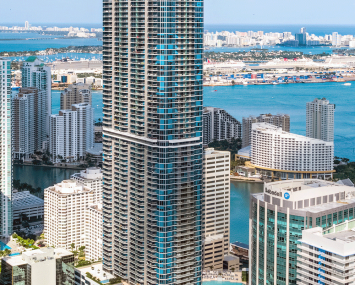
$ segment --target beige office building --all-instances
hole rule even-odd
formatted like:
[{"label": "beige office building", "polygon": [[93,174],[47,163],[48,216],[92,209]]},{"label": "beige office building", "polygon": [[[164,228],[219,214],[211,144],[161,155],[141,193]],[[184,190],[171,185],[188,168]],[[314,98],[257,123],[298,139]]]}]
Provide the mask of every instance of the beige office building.
[{"label": "beige office building", "polygon": [[223,269],[223,264],[224,256],[228,254],[229,250],[230,216],[230,152],[226,151],[217,151],[212,148],[206,148],[204,155],[204,207],[203,222],[204,226],[203,237],[203,267],[216,270]]},{"label": "beige office building", "polygon": [[61,93],[60,104],[60,109],[63,110],[67,109],[71,109],[73,104],[87,103],[88,104],[92,105],[92,97],[91,88],[89,84],[80,83],[76,83],[74,84],[68,86],[70,87],[63,89],[65,90]]},{"label": "beige office building", "polygon": [[290,132],[290,116],[286,114],[280,114],[276,115],[268,114],[261,114],[260,116],[256,117],[255,116],[243,117],[242,126],[242,146],[243,148],[248,146],[251,144],[251,140],[252,126],[255,123],[268,123],[275,126],[282,128],[283,131]]}]

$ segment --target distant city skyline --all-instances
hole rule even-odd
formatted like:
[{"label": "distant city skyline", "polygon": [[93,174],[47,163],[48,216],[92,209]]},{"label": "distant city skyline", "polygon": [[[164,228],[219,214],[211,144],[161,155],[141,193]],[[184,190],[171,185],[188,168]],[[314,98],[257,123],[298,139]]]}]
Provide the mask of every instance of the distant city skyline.
[{"label": "distant city skyline", "polygon": [[[341,5],[336,6],[329,0],[323,1],[321,6],[317,1],[300,0],[296,2],[272,0],[267,2],[259,0],[240,1],[230,0],[225,0],[221,2],[217,2],[213,0],[205,0],[205,24],[217,24],[274,25],[340,25],[355,25],[355,21],[353,20],[351,7],[355,6],[354,2],[350,0],[344,0]],[[26,1],[16,0],[3,2],[0,12],[1,25],[6,24],[21,23],[27,21],[38,24],[39,16],[42,23],[73,24],[73,19],[78,24],[91,24],[96,25],[101,24],[102,14],[102,0],[91,1],[79,0],[74,1],[64,0],[58,2],[39,0]]]}]

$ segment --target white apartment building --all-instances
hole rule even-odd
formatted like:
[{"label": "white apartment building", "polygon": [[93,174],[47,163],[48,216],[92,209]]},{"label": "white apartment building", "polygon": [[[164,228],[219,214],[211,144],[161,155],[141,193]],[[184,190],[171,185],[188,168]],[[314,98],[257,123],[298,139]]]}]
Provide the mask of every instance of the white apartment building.
[{"label": "white apartment building", "polygon": [[43,108],[40,112],[44,114],[42,120],[43,120],[42,124],[45,125],[45,130],[46,134],[49,134],[50,130],[49,116],[51,115],[51,69],[35,56],[31,56],[23,63],[22,72],[22,88],[31,87],[35,87],[39,90],[45,91],[45,93],[40,93],[45,97],[41,98],[43,101]]},{"label": "white apartment building", "polygon": [[102,175],[102,170],[99,168],[92,167],[84,170],[80,171],[80,173],[76,173],[71,176],[71,179],[76,181],[81,184],[94,190],[95,195],[94,193],[93,203],[102,203],[102,187],[103,189],[102,181],[103,173]]},{"label": "white apartment building", "polygon": [[203,111],[203,144],[207,145],[215,140],[219,141],[226,140],[231,140],[232,138],[236,139],[241,138],[241,123],[229,114],[224,110],[219,108],[209,107],[205,107]]},{"label": "white apartment building", "polygon": [[19,255],[3,257],[2,262],[2,267],[0,284],[6,285],[11,284],[17,285],[21,284],[32,285],[47,285],[70,284],[74,284],[74,254],[66,250],[59,248],[46,247],[34,250],[30,249],[26,250]]},{"label": "white apartment building", "polygon": [[84,158],[86,151],[94,147],[94,120],[93,109],[90,104],[86,103],[82,103],[78,104],[72,104],[72,111],[75,111],[77,114],[77,133],[76,131],[77,139],[77,149],[76,147],[77,154],[77,158]]},{"label": "white apartment building", "polygon": [[61,93],[60,104],[60,109],[63,110],[67,109],[71,109],[71,108],[73,104],[86,103],[90,105],[92,105],[92,97],[91,86],[88,84],[80,83],[76,83],[71,85],[69,85],[68,88],[63,89],[65,90]]},{"label": "white apartment building", "polygon": [[272,178],[285,179],[318,178],[331,178],[333,171],[334,146],[333,142],[328,142],[286,132],[280,128],[267,123],[254,123],[252,127],[251,146],[251,165],[256,168],[259,172]]},{"label": "white apartment building", "polygon": [[1,97],[0,106],[0,132],[1,130],[0,147],[1,152],[0,159],[0,189],[1,193],[0,204],[1,215],[0,222],[0,236],[7,237],[12,234],[12,191],[12,154],[11,131],[11,61],[5,58],[0,58],[0,99]]},{"label": "white apartment building", "polygon": [[312,138],[320,139],[324,141],[333,142],[334,140],[334,115],[335,105],[330,103],[326,98],[318,99],[317,98],[310,102],[307,103],[306,120],[306,136]]},{"label": "white apartment building", "polygon": [[53,162],[58,163],[63,159],[67,161],[74,161],[78,159],[77,152],[78,141],[77,143],[78,137],[77,133],[78,127],[77,116],[77,112],[72,110],[61,110],[58,115],[51,115],[50,120],[50,132],[49,149],[52,156]]},{"label": "white apartment building", "polygon": [[99,213],[102,206],[97,206],[96,210],[93,203],[96,192],[88,187],[81,184],[74,180],[65,180],[60,183],[45,189],[44,194],[44,231],[46,242],[50,245],[70,250],[73,242],[78,249],[81,246],[85,246],[85,254],[91,260],[96,257],[101,258],[102,244],[98,239],[102,237],[102,215]]},{"label": "white apartment building", "polygon": [[86,227],[85,225],[86,249],[86,260],[91,260],[96,261],[102,259],[102,246],[103,242],[102,237],[103,233],[102,210],[102,204],[95,204],[93,205],[89,205],[86,210],[85,213]]},{"label": "white apartment building", "polygon": [[204,238],[203,245],[203,264],[204,268],[210,268],[211,266],[215,269],[223,269],[223,262],[224,256],[228,254],[230,241],[229,237],[230,229],[230,152],[226,151],[217,151],[212,148],[206,148],[204,154],[203,187],[204,205],[204,210],[203,219],[204,227],[203,234]]},{"label": "white apartment building", "polygon": [[333,226],[325,230],[319,227],[308,229],[302,231],[302,238],[299,242],[298,246],[297,269],[297,284],[302,285],[316,285],[320,284],[333,285],[351,285],[355,284],[355,220],[347,221]]},{"label": "white apartment building", "polygon": [[35,87],[28,87],[26,88],[21,88],[16,96],[12,98],[12,139],[14,158],[19,159],[27,158],[36,151],[41,151],[43,148],[43,143],[47,140],[46,133],[46,123],[45,102],[46,90],[39,90]]},{"label": "white apartment building", "polygon": [[261,114],[260,116],[256,117],[255,116],[243,117],[242,124],[242,146],[243,148],[248,146],[251,144],[251,140],[252,126],[255,123],[263,123],[263,122],[271,124],[282,128],[283,131],[290,132],[290,116],[286,114],[280,114],[276,115],[268,114]]}]

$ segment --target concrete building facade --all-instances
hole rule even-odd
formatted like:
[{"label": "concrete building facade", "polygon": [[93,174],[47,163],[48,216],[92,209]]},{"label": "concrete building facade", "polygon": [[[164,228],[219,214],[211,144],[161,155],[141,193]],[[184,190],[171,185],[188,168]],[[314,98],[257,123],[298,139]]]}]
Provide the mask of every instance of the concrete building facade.
[{"label": "concrete building facade", "polygon": [[44,65],[44,63],[35,56],[31,56],[23,63],[22,72],[22,88],[32,87],[36,87],[39,91],[45,91],[40,93],[43,97],[41,99],[43,102],[43,108],[45,108],[39,113],[43,114],[45,129],[46,136],[49,134],[50,130],[49,124],[50,126],[49,118],[51,114],[51,79],[51,71],[50,67]]},{"label": "concrete building facade", "polygon": [[60,109],[63,110],[67,109],[71,109],[72,105],[75,104],[86,103],[90,105],[92,105],[92,97],[91,86],[88,84],[80,83],[76,83],[71,85],[69,85],[68,88],[63,89],[65,90],[61,93],[60,102]]},{"label": "concrete building facade", "polygon": [[307,102],[306,121],[306,137],[314,138],[329,142],[334,142],[334,118],[335,104],[330,104],[329,100],[323,98],[321,99],[315,99],[311,102]]},{"label": "concrete building facade", "polygon": [[351,285],[355,284],[355,243],[354,236],[355,220],[345,220],[345,222],[335,225],[325,230],[319,227],[308,229],[302,231],[302,238],[299,242],[298,246],[297,267],[297,284],[304,285],[316,285],[320,284],[335,285]]},{"label": "concrete building facade", "polygon": [[58,115],[51,115],[50,120],[50,126],[49,149],[50,153],[52,156],[52,161],[56,163],[63,161],[61,160],[69,161],[73,161],[78,159],[78,149],[77,151],[78,144],[77,139],[78,141],[77,129],[78,131],[77,112],[72,110],[61,110]]},{"label": "concrete building facade", "polygon": [[297,284],[297,262],[298,254],[297,250],[298,241],[302,239],[302,231],[311,228],[320,227],[324,229],[354,218],[355,197],[354,188],[327,181],[315,179],[294,180],[265,183],[263,193],[253,194],[250,203],[249,236],[250,254],[249,259],[250,285],[272,284],[285,285]]},{"label": "concrete building facade", "polygon": [[236,139],[241,138],[241,123],[229,114],[224,110],[219,108],[209,107],[205,107],[203,111],[203,144],[207,145],[215,140],[218,141]]},{"label": "concrete building facade", "polygon": [[44,223],[44,233],[47,244],[66,249],[71,251],[71,244],[74,243],[77,250],[80,246],[85,246],[85,254],[89,260],[97,260],[102,257],[102,217],[101,206],[93,204],[96,195],[95,191],[88,187],[81,184],[74,180],[65,180],[44,190],[44,212],[45,216]]},{"label": "concrete building facade", "polygon": [[46,107],[44,99],[46,96],[46,90],[39,90],[35,87],[28,87],[19,89],[19,93],[12,98],[12,139],[14,158],[17,159],[25,159],[27,158],[36,151],[42,151],[44,146],[44,142],[47,141],[46,124]]},{"label": "concrete building facade", "polygon": [[204,153],[204,180],[203,186],[204,206],[203,223],[204,227],[203,256],[203,268],[213,268],[214,270],[223,269],[223,264],[224,256],[229,254],[230,234],[230,152],[226,151],[217,151],[212,148],[207,148]]},{"label": "concrete building facade", "polygon": [[260,116],[256,117],[255,116],[243,117],[242,126],[242,147],[244,148],[250,145],[251,144],[251,140],[252,126],[254,123],[262,123],[264,122],[282,128],[283,131],[290,132],[290,116],[286,114],[270,115],[272,114],[261,114]]},{"label": "concrete building facade", "polygon": [[19,255],[4,257],[1,261],[1,268],[0,283],[3,285],[18,285],[22,284],[27,285],[51,285],[74,284],[74,273],[75,269],[74,264],[74,254],[64,249],[47,247],[48,248],[44,248],[33,250],[26,250]]},{"label": "concrete building facade", "polygon": [[251,151],[251,166],[255,167],[258,173],[277,179],[325,178],[332,178],[333,169],[334,146],[333,142],[327,142],[298,135],[286,132],[281,128],[265,123],[254,123],[252,128]]},{"label": "concrete building facade", "polygon": [[0,158],[0,192],[1,190],[0,208],[1,212],[0,217],[0,237],[9,237],[12,233],[12,157],[12,151],[11,130],[12,130],[11,121],[11,61],[0,57],[0,96],[1,100],[0,105],[0,129],[1,133],[0,144],[0,149],[1,153]]}]

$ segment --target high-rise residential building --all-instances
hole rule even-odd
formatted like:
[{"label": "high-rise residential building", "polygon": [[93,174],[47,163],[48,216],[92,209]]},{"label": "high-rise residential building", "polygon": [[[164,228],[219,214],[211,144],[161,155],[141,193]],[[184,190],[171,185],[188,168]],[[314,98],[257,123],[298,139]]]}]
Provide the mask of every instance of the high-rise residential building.
[{"label": "high-rise residential building", "polygon": [[52,157],[53,162],[57,163],[63,160],[69,161],[73,161],[78,159],[77,154],[77,125],[77,112],[72,110],[61,110],[58,115],[51,115],[50,120],[49,150]]},{"label": "high-rise residential building", "polygon": [[95,191],[94,192],[93,203],[102,203],[102,178],[103,176],[101,168],[91,167],[84,170],[81,170],[80,173],[76,173],[71,176],[71,179],[76,181],[81,184],[82,184],[87,187]]},{"label": "high-rise residential building", "polygon": [[12,139],[14,158],[19,159],[27,158],[36,151],[40,151],[44,149],[43,143],[47,138],[45,121],[46,119],[44,99],[46,95],[46,90],[39,90],[35,87],[28,87],[26,88],[21,88],[18,94],[13,97],[12,102]]},{"label": "high-rise residential building", "polygon": [[71,109],[71,108],[73,104],[86,103],[92,105],[92,99],[91,86],[88,84],[80,83],[76,83],[71,85],[69,85],[68,88],[63,89],[65,90],[61,93],[60,102],[60,109],[63,110],[67,109]]},{"label": "high-rise residential building", "polygon": [[1,192],[0,207],[1,211],[0,220],[0,236],[7,237],[12,234],[12,226],[13,222],[12,217],[12,156],[11,129],[11,61],[0,57],[0,95],[1,99],[0,106],[1,106],[0,113],[0,129],[1,133],[0,148],[1,152],[0,159],[0,173],[1,177],[0,188]]},{"label": "high-rise residential building", "polygon": [[46,247],[34,250],[31,249],[24,251],[19,255],[4,257],[1,261],[1,267],[0,284],[5,285],[25,284],[28,285],[55,285],[74,284],[74,274],[75,270],[74,263],[74,254],[67,250],[59,248]]},{"label": "high-rise residential building", "polygon": [[254,123],[252,129],[252,136],[250,157],[251,159],[251,166],[256,168],[257,172],[275,179],[291,179],[314,178],[321,178],[325,179],[332,178],[333,171],[334,146],[333,142],[328,142],[299,135],[283,131],[283,129],[267,123]]},{"label": "high-rise residential building", "polygon": [[30,26],[28,21],[25,21],[25,29],[28,30]]},{"label": "high-rise residential building", "polygon": [[259,123],[263,122],[271,124],[282,128],[283,131],[290,132],[290,116],[286,114],[270,115],[272,114],[261,114],[260,116],[256,117],[255,116],[243,117],[242,126],[242,146],[243,148],[249,146],[251,143],[251,139],[252,125],[255,123]]},{"label": "high-rise residential building", "polygon": [[77,250],[80,246],[85,246],[85,254],[89,260],[97,260],[102,257],[102,217],[101,204],[93,204],[97,194],[95,190],[81,184],[74,180],[65,180],[44,190],[44,233],[47,244],[66,249],[71,251],[71,244],[74,243]]},{"label": "high-rise residential building", "polygon": [[229,254],[230,240],[229,238],[230,234],[230,152],[226,151],[217,151],[212,148],[207,148],[204,153],[203,188],[204,203],[203,220],[203,235],[204,239],[203,244],[203,268],[212,268],[215,270],[223,269],[223,264],[224,256]]},{"label": "high-rise residential building", "polygon": [[226,140],[231,140],[232,138],[236,139],[241,138],[241,123],[229,114],[224,110],[219,108],[209,107],[205,107],[203,110],[203,144],[207,145],[215,140],[217,141]]},{"label": "high-rise residential building", "polygon": [[[265,183],[263,193],[251,195],[249,230],[250,259],[249,263],[250,285],[265,284],[275,284],[279,285],[304,284],[297,282],[298,264],[299,253],[297,247],[302,238],[302,231],[311,228],[320,227],[324,229],[354,218],[355,199],[353,195],[355,188],[328,181],[312,179],[293,180]],[[318,267],[318,263],[312,266]],[[311,284],[318,284],[309,282]]]},{"label": "high-rise residential building", "polygon": [[61,160],[72,161],[84,158],[87,150],[93,148],[94,144],[93,113],[92,106],[84,102],[79,104],[74,104],[71,110],[61,110],[58,115],[51,115],[50,119],[51,121],[49,148],[51,154],[54,162],[60,162]]},{"label": "high-rise residential building", "polygon": [[202,249],[202,120],[203,32],[203,1],[169,2],[154,1],[138,3],[134,2],[103,0],[103,54],[104,73],[103,108],[103,218],[104,222],[103,241],[103,269],[120,277],[131,284],[201,284]]},{"label": "high-rise residential building", "polygon": [[44,102],[39,106],[42,106],[43,110],[39,110],[39,112],[44,114],[39,123],[45,126],[46,135],[49,135],[50,124],[51,106],[51,71],[50,67],[45,66],[43,62],[34,56],[30,56],[23,64],[22,71],[22,88],[32,87],[36,87],[40,91],[46,91],[40,94],[44,96],[40,100]]},{"label": "high-rise residential building", "polygon": [[320,227],[313,228],[302,231],[302,238],[298,246],[297,269],[297,284],[303,285],[316,284],[355,284],[354,266],[355,252],[355,246],[354,233],[355,221],[344,220],[345,222],[335,225],[328,229],[324,230]]},{"label": "high-rise residential building", "polygon": [[341,34],[340,36],[337,32],[333,32],[332,35],[332,45],[335,46],[340,46],[341,44]]},{"label": "high-rise residential building", "polygon": [[335,104],[331,104],[325,97],[321,99],[315,99],[311,102],[307,102],[306,121],[306,136],[312,138],[320,139],[325,141],[332,142],[334,141],[334,118]]},{"label": "high-rise residential building", "polygon": [[72,111],[75,111],[77,114],[77,157],[80,158],[84,158],[87,150],[88,150],[94,147],[94,120],[93,109],[90,104],[86,103],[76,104],[72,105]]}]

